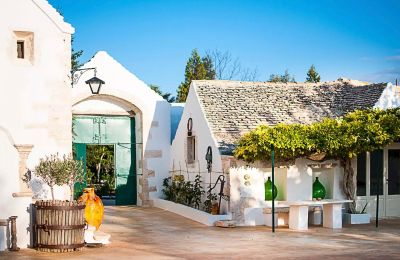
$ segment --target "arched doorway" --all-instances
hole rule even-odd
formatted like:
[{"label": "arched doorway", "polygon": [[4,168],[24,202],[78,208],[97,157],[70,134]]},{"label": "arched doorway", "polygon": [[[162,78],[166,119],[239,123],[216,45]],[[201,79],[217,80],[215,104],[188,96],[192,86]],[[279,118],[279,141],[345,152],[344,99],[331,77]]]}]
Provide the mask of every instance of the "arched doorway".
[{"label": "arched doorway", "polygon": [[[112,184],[115,191],[114,196],[116,205],[137,205],[136,178],[136,146],[135,123],[135,118],[132,116],[93,115],[92,115],[75,115],[73,118],[73,144],[75,157],[83,161],[86,166],[87,153],[89,146],[103,146],[112,147],[114,164],[114,177]],[[86,181],[83,185],[76,185],[74,194],[78,195],[86,185]],[[85,174],[87,174],[85,166]]]}]

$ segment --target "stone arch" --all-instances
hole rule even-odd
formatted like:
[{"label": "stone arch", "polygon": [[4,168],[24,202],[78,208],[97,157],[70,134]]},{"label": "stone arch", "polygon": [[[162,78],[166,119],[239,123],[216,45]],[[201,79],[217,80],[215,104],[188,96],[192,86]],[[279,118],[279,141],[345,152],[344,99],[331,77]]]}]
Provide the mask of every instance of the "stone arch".
[{"label": "stone arch", "polygon": [[[136,170],[137,186],[136,188],[138,192],[137,197],[137,204],[140,205],[145,206],[146,202],[142,200],[143,196],[142,193],[148,189],[142,185],[148,181],[142,181],[142,173],[147,172],[146,165],[143,165],[144,156],[143,141],[143,114],[142,110],[135,104],[130,101],[126,98],[122,98],[120,93],[118,96],[113,94],[108,93],[106,94],[97,94],[99,95],[83,94],[79,95],[73,99],[72,106],[72,115],[126,115],[135,118],[135,133],[137,146],[135,158],[136,158]],[[127,113],[125,114],[118,114],[112,113],[110,114],[105,111],[101,111],[101,109],[88,110],[80,111],[75,110],[74,108],[86,102],[90,102],[91,101],[100,101],[112,104],[119,107]]]}]

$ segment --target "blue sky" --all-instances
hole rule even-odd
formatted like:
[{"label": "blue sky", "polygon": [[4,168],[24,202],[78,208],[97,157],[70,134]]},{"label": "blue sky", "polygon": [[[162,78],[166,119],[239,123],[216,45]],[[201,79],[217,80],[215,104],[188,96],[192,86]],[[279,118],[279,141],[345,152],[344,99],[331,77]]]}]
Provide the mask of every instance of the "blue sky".
[{"label": "blue sky", "polygon": [[334,0],[316,1],[301,0],[251,1],[222,1],[174,1],[164,0],[156,1],[108,0],[48,0],[52,5],[63,13],[65,20],[76,28],[74,48],[84,50],[81,62],[88,61],[98,50],[105,50],[128,69],[148,84],[158,84],[162,90],[175,94],[177,86],[184,78],[185,64],[193,48],[197,48],[202,55],[208,50],[228,51],[234,56],[240,59],[242,66],[258,70],[258,80],[266,81],[271,73],[283,73],[287,68],[297,81],[304,81],[307,71],[311,64],[315,65],[323,81],[336,79],[341,76],[373,82],[394,81],[396,77],[400,78],[400,1],[395,0],[367,1]]}]

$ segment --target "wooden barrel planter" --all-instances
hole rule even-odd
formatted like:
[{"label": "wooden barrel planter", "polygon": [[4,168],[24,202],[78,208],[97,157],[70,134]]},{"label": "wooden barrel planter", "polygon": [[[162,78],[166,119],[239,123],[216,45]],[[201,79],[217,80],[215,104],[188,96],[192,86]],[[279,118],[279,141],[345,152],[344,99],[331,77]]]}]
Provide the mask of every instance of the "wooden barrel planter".
[{"label": "wooden barrel planter", "polygon": [[64,201],[59,201],[38,201],[35,203],[36,213],[35,231],[36,241],[36,246],[39,251],[50,252],[67,252],[79,250],[84,246],[84,235],[85,223],[84,212],[85,206],[83,203]]}]

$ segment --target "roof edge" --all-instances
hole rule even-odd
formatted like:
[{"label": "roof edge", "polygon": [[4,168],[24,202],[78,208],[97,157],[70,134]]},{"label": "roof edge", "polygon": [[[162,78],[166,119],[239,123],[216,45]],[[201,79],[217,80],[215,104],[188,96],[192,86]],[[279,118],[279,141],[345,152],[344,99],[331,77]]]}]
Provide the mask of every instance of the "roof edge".
[{"label": "roof edge", "polygon": [[[197,101],[199,105],[203,117],[206,123],[212,138],[215,146],[218,150],[221,156],[221,152],[220,145],[215,136],[213,129],[210,124],[207,117],[202,103],[197,92],[196,83],[195,81],[192,81],[190,87],[191,89],[192,87]],[[189,90],[190,92],[190,89]]]},{"label": "roof edge", "polygon": [[61,32],[69,34],[73,34],[75,31],[74,27],[70,24],[64,21],[64,17],[50,4],[49,4],[47,0],[30,0],[53,22],[53,23]]}]

